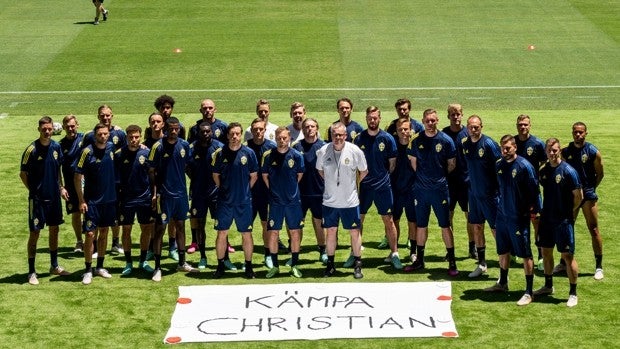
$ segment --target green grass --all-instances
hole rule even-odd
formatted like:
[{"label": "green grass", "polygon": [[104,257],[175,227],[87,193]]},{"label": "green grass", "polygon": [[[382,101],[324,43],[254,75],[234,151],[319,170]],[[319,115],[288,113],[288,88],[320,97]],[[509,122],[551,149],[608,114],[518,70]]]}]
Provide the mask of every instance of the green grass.
[{"label": "green grass", "polygon": [[[212,344],[213,348],[284,347],[316,348],[412,346],[455,347],[617,347],[619,268],[616,207],[620,206],[618,178],[620,152],[616,144],[620,98],[620,28],[617,24],[620,5],[617,1],[404,1],[163,1],[106,0],[111,20],[96,27],[91,25],[94,10],[89,1],[78,2],[63,0],[42,7],[40,2],[0,0],[0,124],[4,140],[0,149],[1,214],[0,291],[3,324],[0,328],[0,347],[151,347],[160,345],[170,321],[179,285],[247,283],[240,277],[211,280],[211,269],[195,278],[176,273],[165,273],[162,284],[153,284],[147,277],[121,279],[122,257],[105,259],[115,277],[105,281],[98,277],[88,288],[79,283],[84,259],[72,253],[73,235],[67,223],[61,227],[60,263],[76,274],[66,279],[49,278],[46,233],[41,234],[37,264],[42,284],[35,288],[26,284],[27,194],[18,177],[20,156],[25,146],[37,136],[36,121],[44,113],[58,119],[69,113],[77,113],[84,132],[94,124],[97,105],[112,104],[117,125],[144,124],[156,97],[166,92],[177,98],[176,114],[188,125],[200,117],[197,111],[201,98],[214,98],[222,119],[249,125],[257,98],[270,98],[273,107],[272,122],[288,124],[288,105],[297,100],[306,103],[309,115],[318,118],[322,129],[336,118],[334,100],[347,94],[355,103],[354,119],[363,122],[363,108],[374,103],[384,110],[383,126],[394,116],[392,102],[403,96],[411,98],[416,117],[427,107],[437,108],[443,116],[448,102],[462,102],[466,116],[475,113],[483,117],[486,133],[497,139],[506,133],[515,133],[515,117],[523,112],[532,115],[533,133],[542,138],[557,136],[566,144],[570,139],[570,125],[579,119],[589,124],[589,138],[603,153],[606,176],[600,188],[600,218],[605,250],[605,280],[597,283],[592,278],[594,261],[582,217],[577,221],[577,258],[581,271],[578,308],[565,309],[568,286],[565,276],[556,278],[556,296],[520,309],[515,304],[525,286],[520,265],[511,270],[511,292],[506,296],[487,296],[478,290],[491,284],[498,275],[493,243],[489,243],[491,267],[488,277],[472,281],[465,276],[475,265],[466,258],[463,215],[456,214],[456,246],[460,275],[453,283],[453,313],[460,336],[456,339],[341,340]],[[375,249],[383,228],[373,209],[369,215],[364,238],[365,282],[447,280],[439,232],[432,220],[428,247],[429,273],[411,274],[394,273],[380,262],[387,252]],[[302,258],[305,278],[299,281],[286,277],[266,281],[264,268],[258,268],[256,283],[321,282],[353,282],[352,276],[323,281],[311,234],[307,229]],[[239,248],[241,238],[233,231],[231,241]],[[337,259],[345,260],[347,248],[338,249]],[[175,264],[164,259],[164,268],[172,270]],[[212,248],[208,252],[210,268],[215,258]],[[213,242],[215,233],[208,231],[208,241]],[[544,282],[538,273],[535,288]],[[240,253],[234,253],[232,259],[240,263]],[[401,257],[409,254],[402,246]],[[260,264],[260,252],[253,261]],[[196,254],[188,258],[196,264]]]}]

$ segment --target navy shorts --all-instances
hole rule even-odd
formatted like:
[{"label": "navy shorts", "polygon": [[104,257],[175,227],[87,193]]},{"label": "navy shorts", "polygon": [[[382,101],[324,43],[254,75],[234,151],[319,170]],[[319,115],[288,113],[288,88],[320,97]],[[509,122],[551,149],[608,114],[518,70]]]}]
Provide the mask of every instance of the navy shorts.
[{"label": "navy shorts", "polygon": [[192,197],[190,208],[190,218],[205,219],[208,211],[209,212],[211,219],[215,219],[215,214],[217,207],[217,198],[218,197],[214,196],[210,198],[198,197]]},{"label": "navy shorts", "polygon": [[232,225],[233,220],[235,221],[237,229],[240,233],[247,233],[252,232],[253,226],[253,219],[252,215],[251,204],[243,204],[239,205],[218,205],[216,213],[216,218],[214,228],[219,231],[229,230]]},{"label": "navy shorts", "polygon": [[28,222],[30,231],[37,231],[42,229],[46,226],[57,226],[64,223],[62,208],[60,201],[60,199],[54,200],[41,200],[37,198],[29,198],[29,217]]},{"label": "navy shorts", "polygon": [[574,228],[573,223],[566,220],[559,222],[551,222],[545,219],[542,215],[539,225],[537,246],[544,248],[552,248],[556,246],[558,252],[563,253],[567,252],[568,253],[574,254],[575,250]]},{"label": "navy shorts", "polygon": [[338,227],[341,220],[344,229],[360,229],[361,225],[359,206],[357,206],[350,208],[334,208],[323,205],[323,217],[322,228],[331,228]]},{"label": "navy shorts", "polygon": [[72,185],[66,184],[65,189],[66,189],[69,196],[69,200],[65,202],[66,213],[68,214],[72,214],[76,212],[79,212],[79,202],[78,198],[77,193],[74,186]]},{"label": "navy shorts", "polygon": [[495,229],[497,212],[498,206],[498,197],[490,197],[480,198],[469,195],[469,208],[468,217],[469,223],[474,224],[483,224],[487,221],[491,229]]},{"label": "navy shorts", "polygon": [[584,188],[583,191],[583,199],[582,204],[583,206],[583,202],[588,201],[597,201],[598,199],[595,189],[591,188]]},{"label": "navy shorts", "polygon": [[404,210],[408,222],[417,222],[416,218],[415,209],[415,197],[412,189],[405,192],[394,192],[393,198],[394,203],[392,213],[394,221],[400,220]]},{"label": "navy shorts", "polygon": [[446,185],[444,188],[431,191],[424,189],[416,188],[414,189],[415,203],[415,211],[418,227],[423,228],[428,227],[431,209],[432,208],[437,218],[438,224],[441,228],[445,228],[450,227],[450,221],[449,217],[450,213],[448,189]]},{"label": "navy shorts", "polygon": [[259,216],[261,221],[267,221],[268,215],[268,203],[267,194],[263,197],[257,197],[253,196],[252,199],[251,211],[252,217],[252,222],[256,218],[257,214]]},{"label": "navy shorts", "polygon": [[359,193],[360,205],[359,204],[361,214],[366,214],[374,201],[377,211],[379,215],[387,215],[392,213],[393,199],[391,187],[386,185],[378,189],[374,189],[369,186],[365,185],[360,185]]},{"label": "navy shorts", "polygon": [[268,230],[281,230],[285,219],[288,229],[295,230],[303,228],[304,222],[301,206],[300,202],[299,204],[285,205],[281,205],[273,204],[269,206],[269,213],[267,226]]},{"label": "navy shorts", "polygon": [[450,211],[454,211],[458,202],[459,206],[462,212],[468,212],[469,183],[454,181],[450,181],[448,185],[449,189],[450,207]]},{"label": "navy shorts", "polygon": [[530,220],[528,216],[517,221],[503,218],[498,216],[496,224],[496,249],[498,255],[509,253],[512,255],[522,258],[532,258],[531,242],[530,237]]},{"label": "navy shorts", "polygon": [[133,225],[136,215],[139,224],[149,224],[155,222],[155,213],[152,209],[150,205],[136,206],[129,207],[120,205],[118,209],[119,213],[118,224],[121,225]]},{"label": "navy shorts", "polygon": [[304,218],[309,209],[313,218],[321,219],[323,218],[322,207],[322,196],[301,196],[301,200],[302,214]]},{"label": "navy shorts", "polygon": [[157,224],[168,224],[171,219],[173,220],[182,221],[188,218],[189,207],[189,203],[187,197],[181,198],[175,198],[162,196],[158,196],[157,201]]},{"label": "navy shorts", "polygon": [[94,231],[98,228],[103,227],[109,227],[117,225],[117,203],[107,203],[105,204],[88,205],[88,210],[83,216],[83,231],[86,232]]}]

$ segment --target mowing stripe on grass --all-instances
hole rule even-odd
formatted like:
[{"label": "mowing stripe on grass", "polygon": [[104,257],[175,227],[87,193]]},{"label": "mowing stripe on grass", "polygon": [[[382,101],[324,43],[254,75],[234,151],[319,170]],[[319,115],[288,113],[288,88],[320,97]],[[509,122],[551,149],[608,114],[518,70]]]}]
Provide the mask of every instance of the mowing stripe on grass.
[{"label": "mowing stripe on grass", "polygon": [[[318,88],[276,88],[254,89],[179,89],[165,90],[170,93],[179,92],[300,92],[323,91],[413,91],[436,90],[513,90],[536,89],[542,90],[555,89],[619,89],[620,85],[578,85],[572,86],[485,86],[421,87],[364,87],[360,88],[348,87]],[[91,94],[98,93],[158,93],[162,90],[136,89],[134,90],[72,90],[62,91],[58,90],[52,91],[0,91],[0,94],[6,95],[29,94],[76,94],[87,93]]]}]

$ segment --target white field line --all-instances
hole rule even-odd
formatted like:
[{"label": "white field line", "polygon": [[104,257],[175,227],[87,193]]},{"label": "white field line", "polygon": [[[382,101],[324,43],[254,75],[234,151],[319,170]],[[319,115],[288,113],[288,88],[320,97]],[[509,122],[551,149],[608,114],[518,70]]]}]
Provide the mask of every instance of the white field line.
[{"label": "white field line", "polygon": [[160,93],[164,91],[171,93],[192,92],[200,92],[223,93],[230,92],[234,93],[245,92],[316,92],[328,91],[330,92],[337,91],[403,91],[447,91],[454,90],[458,91],[467,90],[529,90],[576,89],[619,89],[620,85],[575,85],[573,86],[489,86],[435,87],[376,87],[354,88],[341,87],[327,88],[281,88],[249,89],[183,89],[161,90],[142,90],[138,89],[132,90],[86,90],[82,91],[74,90],[61,91],[57,90],[53,91],[0,91],[0,95],[43,94],[94,94],[107,93],[111,94],[120,93]]}]

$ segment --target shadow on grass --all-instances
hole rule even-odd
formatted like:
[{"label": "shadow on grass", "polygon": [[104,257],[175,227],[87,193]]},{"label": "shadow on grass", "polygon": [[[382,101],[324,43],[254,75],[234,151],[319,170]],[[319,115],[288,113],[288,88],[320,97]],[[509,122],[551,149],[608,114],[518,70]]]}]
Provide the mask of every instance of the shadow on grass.
[{"label": "shadow on grass", "polygon": [[[486,292],[481,289],[472,289],[470,290],[465,290],[459,298],[466,301],[479,300],[490,303],[499,302],[512,302],[516,303],[524,293],[524,290],[516,290],[505,292]],[[534,303],[556,304],[565,303],[567,299],[559,299],[552,296],[546,295],[544,296],[539,296],[534,298]]]},{"label": "shadow on grass", "polygon": [[94,21],[81,21],[79,22],[75,22],[72,24],[77,25],[93,25],[94,23]]}]

